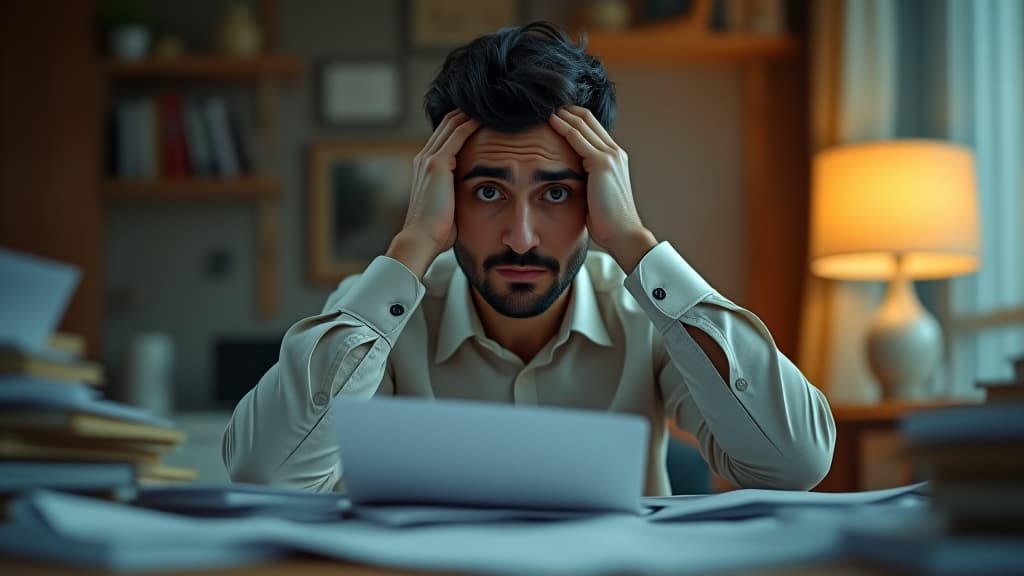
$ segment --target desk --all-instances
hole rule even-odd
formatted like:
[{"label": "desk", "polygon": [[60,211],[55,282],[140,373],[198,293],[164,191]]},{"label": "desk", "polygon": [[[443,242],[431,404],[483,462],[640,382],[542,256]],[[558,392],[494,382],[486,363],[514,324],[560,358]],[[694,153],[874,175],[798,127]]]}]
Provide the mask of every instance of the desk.
[{"label": "desk", "polygon": [[[963,401],[941,400],[928,402],[917,402],[889,401],[871,405],[836,405],[831,407],[836,426],[836,444],[832,466],[828,475],[814,490],[834,493],[865,490],[861,480],[865,462],[863,451],[864,439],[868,432],[877,431],[897,432],[899,423],[904,415],[916,411],[963,404]],[[912,479],[909,467],[904,467],[902,474],[904,483],[910,483]]]},{"label": "desk", "polygon": [[[274,564],[215,570],[206,569],[184,572],[157,572],[161,576],[196,576],[200,574],[211,576],[391,576],[407,574],[427,575],[442,574],[435,572],[415,572],[375,568],[308,557],[297,558]],[[715,573],[719,576],[895,576],[901,573],[850,562],[836,564],[822,564],[737,572]],[[108,576],[116,573],[34,563],[0,557],[0,573],[28,576]]]}]

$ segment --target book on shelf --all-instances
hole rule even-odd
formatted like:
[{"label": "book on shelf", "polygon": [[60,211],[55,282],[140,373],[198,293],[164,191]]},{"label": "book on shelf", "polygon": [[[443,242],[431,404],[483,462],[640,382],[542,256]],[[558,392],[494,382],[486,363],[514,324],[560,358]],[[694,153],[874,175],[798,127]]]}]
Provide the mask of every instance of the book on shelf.
[{"label": "book on shelf", "polygon": [[207,178],[215,175],[216,169],[212,152],[209,132],[207,124],[204,118],[200,103],[194,98],[186,98],[183,107],[183,112],[186,148],[187,149],[192,176],[198,178]]},{"label": "book on shelf", "polygon": [[256,171],[259,163],[250,127],[227,103],[225,98],[218,96],[200,98],[185,96],[177,92],[166,92],[155,97],[145,98],[123,98],[116,103],[113,115],[112,140],[113,171],[116,178],[124,180],[174,180],[212,178],[233,179]]},{"label": "book on shelf", "polygon": [[46,350],[29,351],[10,346],[0,346],[0,375],[22,375],[50,380],[71,383],[79,382],[94,385],[102,384],[105,379],[105,372],[102,365],[94,362],[81,360],[68,360],[66,355],[58,353],[50,353]]},{"label": "book on shelf", "polygon": [[240,176],[241,170],[232,132],[228,110],[224,99],[220,97],[210,97],[204,103],[204,113],[208,126],[217,173],[221,178],[236,178]]},{"label": "book on shelf", "polygon": [[159,173],[162,177],[172,179],[182,179],[189,178],[192,174],[189,166],[183,115],[183,104],[181,94],[169,92],[163,94],[156,98],[156,103],[159,132],[160,168]]}]

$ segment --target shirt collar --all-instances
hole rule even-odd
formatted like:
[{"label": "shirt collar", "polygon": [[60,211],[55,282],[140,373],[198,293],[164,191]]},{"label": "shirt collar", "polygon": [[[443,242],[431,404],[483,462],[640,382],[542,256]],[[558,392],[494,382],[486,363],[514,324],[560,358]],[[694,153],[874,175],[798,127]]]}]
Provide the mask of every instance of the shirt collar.
[{"label": "shirt collar", "polygon": [[[448,290],[439,328],[437,348],[435,354],[435,362],[440,363],[451,357],[464,341],[473,336],[484,338],[483,327],[474,306],[468,280],[460,268],[456,267],[449,284]],[[607,347],[612,346],[612,342],[604,324],[587,268],[583,265],[574,280],[566,313],[556,338],[556,347],[564,343],[573,331],[579,333],[596,344]]]}]

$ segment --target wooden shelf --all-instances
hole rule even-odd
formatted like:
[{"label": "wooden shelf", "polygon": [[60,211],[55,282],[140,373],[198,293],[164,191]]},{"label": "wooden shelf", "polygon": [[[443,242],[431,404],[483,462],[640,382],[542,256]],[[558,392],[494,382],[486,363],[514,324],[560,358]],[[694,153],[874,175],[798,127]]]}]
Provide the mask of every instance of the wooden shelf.
[{"label": "wooden shelf", "polygon": [[101,184],[101,196],[104,201],[113,202],[178,201],[254,201],[275,199],[279,195],[280,185],[275,178],[253,176],[229,180],[212,179],[140,181],[118,180],[107,180]]},{"label": "wooden shelf", "polygon": [[249,58],[236,58],[216,56],[200,56],[196,55],[164,60],[150,60],[138,62],[108,60],[101,62],[101,69],[108,77],[116,79],[166,79],[170,78],[224,80],[255,80],[265,78],[272,78],[278,80],[297,80],[302,74],[302,63],[295,57],[280,55],[272,55]]},{"label": "wooden shelf", "polygon": [[784,58],[797,53],[800,44],[796,38],[787,36],[764,36],[684,33],[668,30],[647,31],[639,29],[619,32],[588,32],[588,52],[601,58],[605,65],[613,67],[659,67],[698,64],[738,64]]}]

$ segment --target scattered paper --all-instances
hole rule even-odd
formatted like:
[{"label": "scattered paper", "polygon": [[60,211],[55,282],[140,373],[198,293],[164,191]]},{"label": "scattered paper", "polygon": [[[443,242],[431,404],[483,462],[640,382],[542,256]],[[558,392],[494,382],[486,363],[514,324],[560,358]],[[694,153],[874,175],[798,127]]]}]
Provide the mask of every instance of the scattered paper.
[{"label": "scattered paper", "polygon": [[80,276],[79,270],[74,266],[13,251],[0,247],[0,345],[11,346],[28,351],[46,350],[48,337],[54,332],[66,309]]},{"label": "scattered paper", "polygon": [[645,498],[644,503],[648,505],[660,505],[665,507],[648,516],[651,521],[687,521],[740,519],[771,515],[778,510],[790,507],[848,507],[885,502],[926,489],[927,482],[914,484],[890,489],[847,493],[836,493],[751,489],[735,490],[718,494],[695,497],[673,497]]}]

